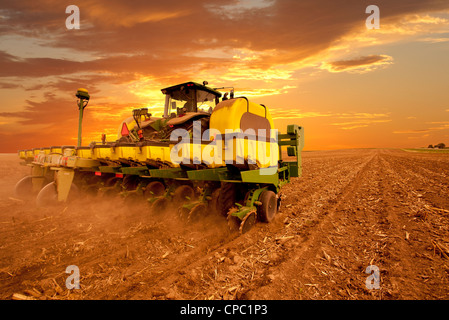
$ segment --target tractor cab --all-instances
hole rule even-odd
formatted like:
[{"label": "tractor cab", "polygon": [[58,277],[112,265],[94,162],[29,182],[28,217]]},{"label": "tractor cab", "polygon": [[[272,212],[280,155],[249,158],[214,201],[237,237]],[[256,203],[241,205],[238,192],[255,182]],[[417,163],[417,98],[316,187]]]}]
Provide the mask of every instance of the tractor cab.
[{"label": "tractor cab", "polygon": [[[187,82],[165,88],[161,90],[165,97],[165,102],[163,118],[156,118],[151,116],[146,108],[133,110],[133,117],[130,117],[120,125],[118,139],[123,142],[162,139],[169,139],[171,132],[179,128],[184,129],[191,133],[193,129],[193,125],[194,121],[201,121],[201,128],[202,132],[209,128],[209,121],[213,110],[219,102],[222,93],[214,89],[207,86],[207,81],[204,81],[202,85],[195,82]],[[226,100],[226,93],[222,100]],[[233,96],[233,90],[230,95]]]},{"label": "tractor cab", "polygon": [[218,91],[206,86],[208,82],[204,81],[203,85],[193,82],[188,82],[165,88],[161,90],[165,96],[164,118],[173,118],[186,115],[190,115],[198,113],[206,113],[210,115],[212,111],[219,102],[219,98],[223,95]]}]

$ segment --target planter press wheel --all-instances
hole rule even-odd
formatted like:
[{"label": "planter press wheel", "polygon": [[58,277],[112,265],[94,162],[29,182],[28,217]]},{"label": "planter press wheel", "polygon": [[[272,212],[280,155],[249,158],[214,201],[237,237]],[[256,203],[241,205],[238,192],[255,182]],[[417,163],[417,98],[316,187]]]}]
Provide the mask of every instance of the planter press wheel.
[{"label": "planter press wheel", "polygon": [[174,192],[173,199],[173,203],[178,204],[187,202],[194,199],[195,193],[194,189],[189,185],[182,185],[178,187],[177,187],[175,191]]},{"label": "planter press wheel", "polygon": [[169,206],[169,200],[165,197],[160,197],[151,203],[151,212],[155,214],[159,214],[167,210]]},{"label": "planter press wheel", "polygon": [[202,203],[199,203],[191,209],[188,215],[188,222],[195,222],[199,220],[202,217],[206,216],[208,213],[207,207],[206,204]]},{"label": "planter press wheel", "polygon": [[274,192],[269,190],[266,190],[261,193],[259,197],[259,202],[260,200],[261,204],[257,209],[257,215],[260,221],[268,223],[272,221],[275,217],[277,212],[278,205],[278,201]]},{"label": "planter press wheel", "polygon": [[181,220],[188,221],[189,214],[191,210],[183,206],[180,206],[178,209],[178,216]]},{"label": "planter press wheel", "polygon": [[144,196],[146,199],[155,197],[159,197],[165,194],[165,190],[166,192],[164,184],[158,181],[152,181],[145,187]]},{"label": "planter press wheel", "polygon": [[256,221],[256,211],[252,211],[248,213],[241,222],[239,228],[240,235],[241,234],[243,234],[247,232],[255,225]]}]

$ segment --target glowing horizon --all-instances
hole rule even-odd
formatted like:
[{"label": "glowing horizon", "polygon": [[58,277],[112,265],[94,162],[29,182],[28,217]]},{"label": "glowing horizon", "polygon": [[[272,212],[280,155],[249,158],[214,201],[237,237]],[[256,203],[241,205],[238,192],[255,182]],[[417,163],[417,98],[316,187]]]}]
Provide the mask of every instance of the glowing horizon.
[{"label": "glowing horizon", "polygon": [[162,3],[139,1],[129,4],[118,1],[99,2],[79,0],[80,30],[69,30],[65,28],[66,7],[53,0],[44,0],[37,9],[32,1],[6,2],[0,13],[0,90],[3,102],[0,108],[0,152],[9,152],[36,147],[76,144],[78,121],[75,93],[80,86],[86,88],[92,96],[83,122],[83,142],[98,141],[103,132],[113,141],[120,124],[137,107],[147,107],[154,116],[162,114],[164,99],[159,89],[182,82],[207,80],[211,87],[235,87],[236,96],[246,96],[255,102],[267,105],[280,132],[285,131],[287,124],[294,123],[305,127],[305,150],[382,147],[420,147],[443,142],[449,146],[449,62],[449,5],[438,1],[377,1],[380,11],[380,29],[367,29],[365,8],[371,3],[352,0],[342,6],[330,0],[314,1],[264,1],[238,0],[214,3],[199,1],[193,3],[174,0]]}]

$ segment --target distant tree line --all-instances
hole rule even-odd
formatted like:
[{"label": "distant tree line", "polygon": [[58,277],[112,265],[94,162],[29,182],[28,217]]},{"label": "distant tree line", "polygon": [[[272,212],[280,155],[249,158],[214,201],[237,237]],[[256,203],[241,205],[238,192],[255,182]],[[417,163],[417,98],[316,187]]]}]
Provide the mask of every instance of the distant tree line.
[{"label": "distant tree line", "polygon": [[428,147],[429,148],[439,149],[443,149],[447,147],[446,146],[444,143],[440,143],[435,145],[434,146],[430,144]]}]

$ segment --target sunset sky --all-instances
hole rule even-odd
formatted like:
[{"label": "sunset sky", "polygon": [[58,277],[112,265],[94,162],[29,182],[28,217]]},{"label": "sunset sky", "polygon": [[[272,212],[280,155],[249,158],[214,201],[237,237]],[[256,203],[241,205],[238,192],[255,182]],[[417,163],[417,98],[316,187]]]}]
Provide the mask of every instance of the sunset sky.
[{"label": "sunset sky", "polygon": [[[449,0],[391,0],[387,1],[337,0],[218,0],[110,1],[2,0],[0,6],[0,152],[13,152],[26,148],[76,144],[78,117],[75,94],[79,87],[87,88],[92,98],[84,113],[83,144],[99,139],[104,132],[113,141],[121,120],[131,115],[131,109],[147,106],[154,115],[161,115],[164,101],[160,88],[183,82],[207,80],[212,87],[234,86],[237,96],[243,95],[270,108],[276,126],[282,133],[290,123],[305,126],[305,150],[371,147],[419,147],[442,142],[449,146]],[[66,29],[66,6],[76,4],[80,11],[80,29]],[[377,5],[380,10],[380,29],[367,29],[365,22],[369,15],[364,11],[368,5]]]}]

